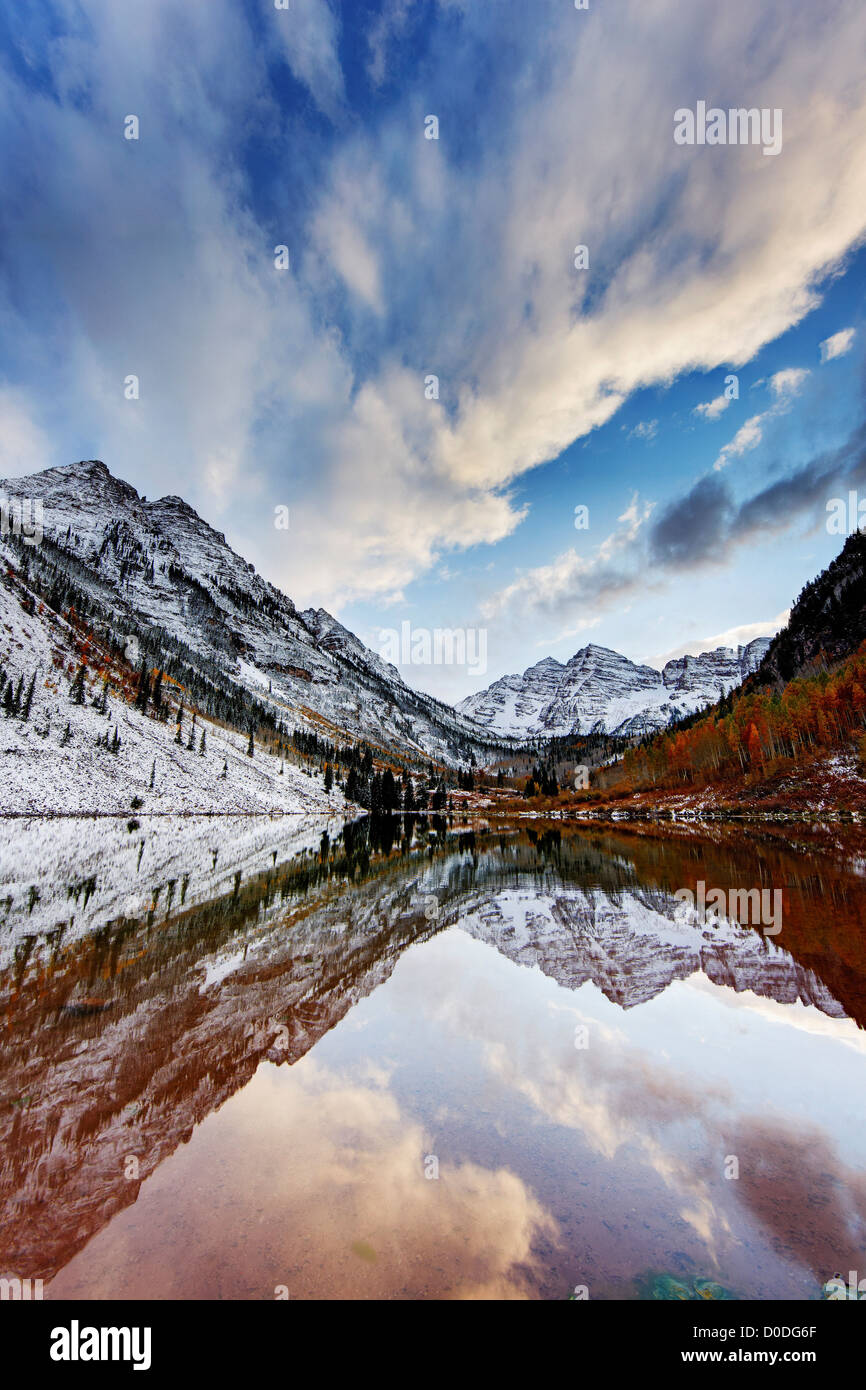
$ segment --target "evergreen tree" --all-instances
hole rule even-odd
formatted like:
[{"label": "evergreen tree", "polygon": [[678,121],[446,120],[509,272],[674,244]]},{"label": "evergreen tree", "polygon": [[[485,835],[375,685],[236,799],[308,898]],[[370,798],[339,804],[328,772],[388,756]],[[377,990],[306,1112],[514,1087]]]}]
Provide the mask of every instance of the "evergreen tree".
[{"label": "evergreen tree", "polygon": [[155,759],[152,764],[152,767],[150,776],[149,789],[153,791],[155,784]]},{"label": "evergreen tree", "polygon": [[387,812],[400,809],[400,798],[395,779],[390,768],[386,768],[382,778],[381,794],[382,804],[382,809]]},{"label": "evergreen tree", "polygon": [[206,740],[205,731],[203,728],[202,731],[199,749],[199,755],[204,756],[206,752]]},{"label": "evergreen tree", "polygon": [[332,790],[334,778],[332,768],[330,763],[326,763],[324,775],[324,790],[328,793]]},{"label": "evergreen tree", "polygon": [[93,704],[94,709],[99,713],[103,715],[107,713],[108,705],[108,680],[107,675],[103,680],[102,688],[100,694],[94,699]]},{"label": "evergreen tree", "polygon": [[72,702],[78,705],[83,705],[85,701],[85,667],[83,662],[79,667],[71,692],[71,698]]},{"label": "evergreen tree", "polygon": [[36,673],[35,670],[28,686],[23,705],[21,715],[22,720],[26,722],[30,715],[35,685]]},{"label": "evergreen tree", "polygon": [[157,716],[161,718],[163,714],[162,685],[163,673],[160,668],[155,675],[151,697],[153,706]]},{"label": "evergreen tree", "polygon": [[247,751],[247,757],[254,758],[254,737],[253,730],[251,727],[249,734],[249,741]]}]

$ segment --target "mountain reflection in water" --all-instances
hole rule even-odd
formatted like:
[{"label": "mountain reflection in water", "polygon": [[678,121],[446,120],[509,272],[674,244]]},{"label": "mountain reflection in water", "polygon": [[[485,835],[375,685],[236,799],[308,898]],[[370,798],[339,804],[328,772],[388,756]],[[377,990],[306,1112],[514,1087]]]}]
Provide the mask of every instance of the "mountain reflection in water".
[{"label": "mountain reflection in water", "polygon": [[[7,887],[0,997],[4,1029],[0,1094],[0,1271],[47,1280],[46,1297],[128,1298],[415,1297],[564,1297],[584,1285],[592,1298],[635,1298],[648,1270],[716,1280],[743,1298],[811,1298],[834,1273],[862,1265],[866,1231],[866,1135],[854,1100],[866,1078],[866,958],[862,871],[848,856],[734,831],[653,835],[604,830],[448,830],[444,821],[419,818],[315,827],[287,859],[283,823],[260,818],[249,829],[159,826],[172,878],[138,883],[138,915],[131,914],[131,844],[77,845],[69,825],[40,827],[45,876]],[[673,893],[700,880],[720,887],[783,887],[784,931],[772,941],[750,927],[685,921]],[[79,897],[60,888],[59,860]]]}]

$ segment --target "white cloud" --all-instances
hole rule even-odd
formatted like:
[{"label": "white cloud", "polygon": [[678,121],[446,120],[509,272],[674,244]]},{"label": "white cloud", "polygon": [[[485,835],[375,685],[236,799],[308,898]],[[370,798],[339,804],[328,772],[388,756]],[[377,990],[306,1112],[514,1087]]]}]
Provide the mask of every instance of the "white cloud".
[{"label": "white cloud", "polygon": [[810,374],[809,370],[804,368],[789,368],[778,371],[770,378],[769,386],[773,394],[778,398],[787,398],[797,394]]},{"label": "white cloud", "polygon": [[578,637],[585,632],[598,627],[602,621],[601,616],[585,618],[557,633],[543,637],[535,642],[536,647],[548,651],[560,643]]},{"label": "white cloud", "polygon": [[367,69],[371,81],[376,88],[382,85],[387,75],[389,51],[394,40],[404,31],[411,12],[411,0],[387,0],[371,24],[368,35],[369,57]]},{"label": "white cloud", "polygon": [[344,83],[337,50],[339,30],[337,17],[327,0],[292,0],[288,9],[268,11],[269,22],[274,25],[286,59],[295,78],[307,87],[317,104],[324,113],[333,117],[345,101]]},{"label": "white cloud", "polygon": [[851,350],[857,332],[852,326],[836,333],[820,343],[820,352],[822,364],[845,355]]},{"label": "white cloud", "polygon": [[728,465],[731,459],[740,457],[756,448],[763,440],[765,425],[770,421],[785,413],[810,374],[809,369],[790,368],[780,370],[772,376],[767,384],[776,402],[767,410],[752,417],[741,426],[732,440],[724,446],[714,464],[714,470],[719,471]]},{"label": "white cloud", "polygon": [[689,641],[653,659],[652,664],[661,669],[668,661],[687,655],[698,655],[705,652],[714,651],[720,647],[733,648],[744,646],[759,637],[772,637],[787,624],[790,614],[790,609],[785,609],[773,619],[743,624],[730,628],[725,631],[704,639]]},{"label": "white cloud", "polygon": [[629,433],[629,438],[636,438],[643,439],[649,442],[657,436],[659,422],[656,418],[652,420],[638,423]]},{"label": "white cloud", "polygon": [[699,404],[694,408],[694,413],[699,415],[706,419],[713,420],[718,419],[731,403],[731,399],[723,393],[709,402]]},{"label": "white cloud", "polygon": [[752,417],[741,426],[734,437],[722,450],[713,466],[717,471],[726,466],[732,457],[739,457],[757,447],[763,439],[763,425],[771,412],[765,412]]},{"label": "white cloud", "polygon": [[[559,555],[552,563],[531,569],[484,602],[482,609],[484,618],[494,618],[508,611],[511,621],[518,621],[521,614],[528,624],[534,622],[538,613],[576,617],[579,605],[608,606],[640,586],[646,588],[650,581],[633,562],[636,558],[635,543],[653,509],[653,504],[642,502],[635,495],[619,519],[619,526],[602,541],[592,556],[586,558],[573,548]],[[596,625],[597,619],[594,613],[570,625],[570,630],[577,631]]]},{"label": "white cloud", "polygon": [[21,477],[53,465],[55,461],[52,443],[43,430],[33,421],[27,401],[21,392],[7,387],[0,387],[0,478]]},{"label": "white cloud", "polygon": [[[743,363],[815,307],[819,283],[866,229],[866,101],[858,84],[865,19],[860,0],[839,0],[832,26],[790,22],[792,0],[768,0],[759,17],[745,0],[708,12],[673,0],[623,0],[616,13],[576,27],[573,9],[516,12],[508,53],[517,70],[467,112],[468,70],[478,42],[494,49],[503,36],[495,8],[451,5],[450,22],[464,26],[466,43],[432,37],[422,79],[369,120],[341,125],[308,184],[285,190],[296,236],[259,225],[237,155],[246,135],[268,141],[271,160],[307,134],[299,116],[288,122],[272,100],[269,69],[280,52],[328,115],[346,112],[335,12],[324,0],[294,0],[289,11],[268,11],[265,45],[256,45],[238,6],[218,0],[201,7],[166,0],[119,15],[109,0],[92,0],[87,25],[45,51],[57,101],[7,79],[0,101],[0,156],[6,188],[27,180],[28,200],[9,200],[3,226],[14,243],[9,273],[18,288],[32,281],[33,246],[45,246],[52,295],[33,291],[36,314],[51,300],[62,365],[46,385],[68,421],[97,440],[107,464],[147,490],[181,491],[300,604],[394,595],[455,549],[508,536],[526,513],[509,489],[524,474],[607,421],[633,392],[692,371]],[[775,161],[748,147],[719,151],[673,145],[673,109],[689,99],[698,46],[705,88],[767,89],[785,112],[785,151]],[[588,594],[594,579],[578,555],[555,562],[551,581],[564,606],[573,577]],[[123,142],[117,114],[140,110],[142,141]],[[422,138],[432,94],[443,120],[438,143]],[[274,272],[272,243],[291,239],[292,270]],[[141,376],[141,402],[124,402],[119,384],[128,371]],[[575,272],[571,252],[578,239],[591,247],[591,270]],[[289,537],[272,528],[276,503],[292,507]],[[738,447],[753,448],[761,416],[738,431]],[[441,401],[424,400],[427,373],[441,377]],[[18,341],[22,321],[3,310],[6,341]],[[21,362],[28,386],[36,390],[42,366]],[[757,35],[775,24],[772,49]]]}]

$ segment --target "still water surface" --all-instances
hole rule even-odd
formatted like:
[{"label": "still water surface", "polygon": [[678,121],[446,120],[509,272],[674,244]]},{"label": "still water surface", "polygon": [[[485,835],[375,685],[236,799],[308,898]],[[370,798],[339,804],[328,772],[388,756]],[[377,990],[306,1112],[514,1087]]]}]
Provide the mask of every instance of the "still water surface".
[{"label": "still water surface", "polygon": [[[248,847],[238,827],[157,827],[173,854],[175,891],[139,879],[136,898],[122,898],[132,876],[130,848],[78,844],[69,826],[39,832],[60,837],[29,914],[30,888],[13,882],[0,987],[3,1040],[0,1116],[0,1271],[44,1279],[47,1299],[551,1298],[631,1299],[716,1285],[741,1299],[814,1299],[834,1273],[866,1269],[866,1033],[866,932],[863,867],[843,842],[820,850],[796,837],[684,831],[449,829],[442,823],[314,828],[314,848],[288,854],[284,824],[260,819]],[[672,894],[701,880],[712,886],[783,888],[783,932],[771,939],[749,926],[690,921]],[[101,926],[62,923],[64,874],[72,885],[115,894]],[[230,836],[224,883],[208,873],[219,836]]]}]

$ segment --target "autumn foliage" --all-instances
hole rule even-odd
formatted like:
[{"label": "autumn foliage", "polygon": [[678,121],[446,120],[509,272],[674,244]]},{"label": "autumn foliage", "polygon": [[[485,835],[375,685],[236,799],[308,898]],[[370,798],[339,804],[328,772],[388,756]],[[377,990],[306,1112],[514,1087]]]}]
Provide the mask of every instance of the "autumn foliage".
[{"label": "autumn foliage", "polygon": [[630,750],[614,770],[609,786],[629,786],[631,790],[699,786],[728,779],[759,780],[796,763],[854,748],[862,755],[866,750],[866,641],[854,654],[833,671],[825,670],[790,681],[781,691],[756,690],[727,696],[714,710],[690,726],[661,733],[644,745]]}]

